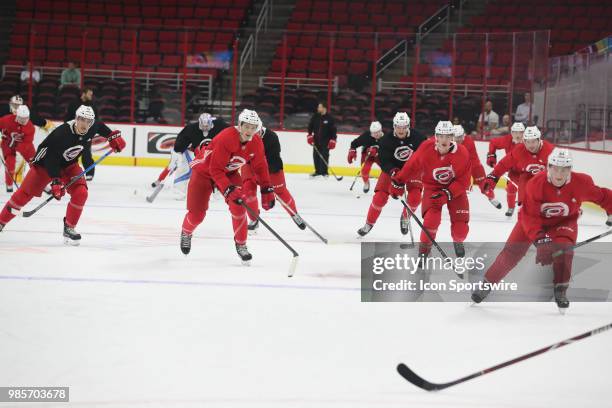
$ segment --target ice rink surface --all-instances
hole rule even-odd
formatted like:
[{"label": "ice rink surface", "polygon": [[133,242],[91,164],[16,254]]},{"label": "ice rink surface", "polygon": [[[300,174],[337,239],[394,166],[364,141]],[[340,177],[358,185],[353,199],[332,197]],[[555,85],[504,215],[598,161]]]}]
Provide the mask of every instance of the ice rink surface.
[{"label": "ice rink surface", "polygon": [[[195,234],[191,254],[186,258],[178,248],[185,203],[173,199],[170,189],[163,191],[153,204],[146,203],[147,185],[156,178],[159,168],[99,167],[78,231],[84,236],[80,247],[64,247],[61,232],[66,202],[53,202],[30,219],[17,218],[0,233],[0,386],[70,386],[70,406],[97,407],[507,407],[612,407],[612,391],[608,369],[612,364],[612,332],[601,334],[438,393],[426,393],[403,380],[394,369],[401,361],[432,382],[447,382],[612,321],[612,303],[572,303],[569,312],[561,317],[553,303],[484,303],[476,307],[461,303],[360,303],[360,248],[355,231],[362,225],[373,193],[358,198],[348,190],[353,178],[313,180],[302,174],[286,176],[301,215],[333,243],[326,247],[311,232],[298,230],[279,205],[263,217],[301,253],[296,276],[287,278],[291,254],[263,228],[247,242],[254,257],[251,267],[242,267],[233,245],[229,211],[222,200],[213,201],[206,219]],[[471,193],[470,241],[504,241],[514,224],[486,201],[480,193]],[[391,199],[367,241],[401,241],[398,222],[401,204]],[[604,213],[587,207],[580,223],[579,240],[605,231]],[[451,239],[446,211],[438,236],[441,241]],[[18,407],[37,406],[51,407],[57,405],[19,403]],[[498,198],[505,204],[504,191],[497,189]],[[2,191],[0,199],[3,205],[9,196]]]}]

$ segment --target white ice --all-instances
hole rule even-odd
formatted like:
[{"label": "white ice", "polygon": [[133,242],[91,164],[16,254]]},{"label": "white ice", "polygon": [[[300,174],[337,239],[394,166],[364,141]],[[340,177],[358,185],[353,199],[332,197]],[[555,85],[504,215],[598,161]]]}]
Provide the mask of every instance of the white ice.
[{"label": "white ice", "polygon": [[[207,217],[195,234],[192,252],[187,258],[179,251],[179,234],[185,205],[165,190],[152,205],[143,199],[160,169],[101,166],[90,189],[90,198],[77,230],[84,236],[80,247],[63,247],[61,232],[65,203],[52,203],[30,219],[17,218],[0,233],[0,386],[70,386],[70,406],[97,407],[477,407],[612,407],[610,379],[612,332],[601,334],[437,393],[427,393],[404,381],[394,369],[402,361],[433,382],[449,381],[612,321],[612,303],[572,303],[568,314],[561,317],[552,303],[484,303],[474,308],[462,303],[360,303],[360,247],[355,231],[363,224],[372,193],[358,198],[348,188],[352,179],[309,180],[305,174],[287,175],[288,185],[304,218],[333,243],[327,247],[308,231],[299,231],[280,207],[262,215],[301,253],[295,278],[286,277],[291,253],[262,228],[248,241],[254,259],[251,267],[241,266],[233,246],[230,219],[223,200],[213,201]],[[470,195],[472,213],[469,240],[504,241],[514,223],[475,192]],[[401,203],[391,200],[367,240],[402,240],[397,223]],[[580,240],[605,230],[603,212],[588,208],[580,221]],[[438,234],[440,240],[450,240],[447,214]],[[497,190],[500,201],[505,202],[504,190]],[[2,204],[9,197],[1,192]]]}]

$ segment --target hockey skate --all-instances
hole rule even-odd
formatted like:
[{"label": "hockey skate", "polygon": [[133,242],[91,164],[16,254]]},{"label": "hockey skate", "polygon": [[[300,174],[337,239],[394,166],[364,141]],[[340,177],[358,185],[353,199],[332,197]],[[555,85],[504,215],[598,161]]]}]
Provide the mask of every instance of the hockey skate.
[{"label": "hockey skate", "polygon": [[0,231],[1,233],[5,225],[0,223]]},{"label": "hockey skate", "polygon": [[488,296],[491,291],[490,287],[488,284],[489,282],[485,279],[484,278],[482,282],[481,280],[481,286],[487,283],[486,287],[480,287],[473,292],[471,296],[471,300],[476,304],[480,303]]},{"label": "hockey skate", "polygon": [[246,244],[240,244],[236,243],[235,245],[237,253],[241,259],[243,265],[248,266],[250,266],[250,261],[252,260],[252,256],[249,252],[247,247]]},{"label": "hockey skate", "polygon": [[465,257],[465,248],[463,242],[455,242],[453,243],[456,256],[456,257],[461,258]]},{"label": "hockey skate", "polygon": [[402,235],[407,235],[409,231],[410,227],[410,218],[405,208],[402,212],[400,219],[400,231]]},{"label": "hockey skate", "polygon": [[368,193],[370,189],[370,184],[369,180],[367,181],[365,181],[363,187],[363,191],[364,193]]},{"label": "hockey skate", "polygon": [[73,227],[69,227],[66,222],[66,220],[64,217],[64,228],[63,233],[64,241],[65,245],[76,246],[80,245],[81,235],[77,233]]},{"label": "hockey skate", "polygon": [[192,234],[189,234],[185,232],[181,232],[180,243],[180,248],[183,254],[188,255],[190,252],[191,248],[191,244]]},{"label": "hockey skate", "polygon": [[92,182],[94,178],[94,176],[92,175],[87,174],[85,178],[87,182]]},{"label": "hockey skate", "polygon": [[513,215],[514,211],[515,208],[513,207],[509,207],[505,214],[505,216],[510,217]]},{"label": "hockey skate", "polygon": [[259,227],[259,220],[256,219],[248,223],[247,229],[248,229],[249,234],[256,234],[256,232]]},{"label": "hockey skate", "polygon": [[304,221],[299,214],[296,213],[295,215],[291,216],[291,218],[301,230],[305,230],[306,229],[306,225]]},{"label": "hockey skate", "polygon": [[569,284],[554,284],[554,295],[555,301],[559,309],[559,311],[563,316],[569,307],[570,302],[567,297],[567,291]]},{"label": "hockey skate", "polygon": [[11,185],[9,186],[8,184],[6,187],[6,192],[9,193],[13,193],[13,186]]},{"label": "hockey skate", "polygon": [[370,232],[374,225],[366,223],[363,227],[358,230],[357,232],[360,237],[362,237],[366,235]]},{"label": "hockey skate", "polygon": [[493,199],[489,199],[489,201],[495,208],[500,209],[502,208],[502,206],[500,202],[495,198],[491,198]]},{"label": "hockey skate", "polygon": [[155,189],[156,188],[158,187],[161,182],[158,180],[154,181],[156,182],[151,183],[151,188]]}]

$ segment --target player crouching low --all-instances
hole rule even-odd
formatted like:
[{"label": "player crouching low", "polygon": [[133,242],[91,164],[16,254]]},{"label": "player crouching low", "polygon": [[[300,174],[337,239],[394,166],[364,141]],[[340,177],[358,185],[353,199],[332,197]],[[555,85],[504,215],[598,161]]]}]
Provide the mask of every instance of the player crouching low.
[{"label": "player crouching low", "polygon": [[[412,179],[422,177],[423,189],[423,201],[421,206],[423,219],[423,224],[434,240],[441,221],[442,207],[446,205],[450,216],[452,237],[457,257],[464,257],[465,251],[463,243],[467,236],[469,229],[469,204],[466,192],[470,183],[471,170],[469,153],[465,147],[453,141],[454,133],[454,127],[450,121],[439,121],[435,129],[435,136],[425,141],[406,163],[401,170],[392,177],[389,193],[393,198],[399,198],[403,193],[405,183]],[[429,255],[432,244],[425,233],[421,231],[419,251],[419,256],[423,258]]]},{"label": "player crouching low", "polygon": [[245,198],[242,188],[243,183],[239,171],[241,167],[250,161],[251,167],[261,186],[261,195],[262,207],[266,210],[271,209],[275,204],[274,191],[271,185],[268,167],[261,138],[257,135],[261,121],[255,111],[245,109],[240,113],[238,126],[228,128],[219,133],[206,148],[199,152],[198,156],[191,162],[192,172],[188,187],[187,200],[187,213],[184,218],[182,229],[180,244],[181,251],[185,254],[190,253],[192,235],[197,226],[204,220],[214,185],[222,192],[231,213],[236,251],[243,262],[247,263],[253,258],[246,247],[247,237],[247,219],[245,205]]},{"label": "player crouching low", "polygon": [[[0,213],[0,230],[17,215],[11,211],[20,211],[34,196],[40,197],[45,187],[51,182],[51,193],[58,201],[67,193],[71,196],[66,211],[63,236],[66,244],[79,245],[81,237],[75,230],[88,197],[87,184],[78,161],[86,144],[91,141],[94,135],[90,130],[95,120],[95,115],[91,107],[82,105],[77,109],[75,119],[67,122],[54,129],[39,146],[32,163],[31,169],[27,174],[21,186],[11,197]],[[125,148],[126,144],[119,131],[112,131],[107,138],[111,150],[119,152]],[[81,176],[72,184],[66,188],[66,184],[70,183],[72,179]]]},{"label": "player crouching low", "polygon": [[[612,213],[612,190],[596,186],[590,176],[572,171],[572,159],[568,149],[555,148],[548,158],[547,171],[540,172],[525,185],[525,200],[518,216],[518,220],[501,252],[485,274],[484,283],[495,283],[500,281],[517,265],[527,252],[532,243],[537,247],[536,262],[542,265],[552,265],[554,276],[554,298],[561,312],[569,307],[569,301],[566,294],[571,276],[573,253],[571,248],[576,242],[578,230],[577,220],[580,213],[580,208],[583,201],[593,202],[605,209],[608,214]],[[482,302],[491,291],[487,286],[472,293],[472,300],[476,303]],[[552,253],[563,251],[561,255],[554,257]]]}]

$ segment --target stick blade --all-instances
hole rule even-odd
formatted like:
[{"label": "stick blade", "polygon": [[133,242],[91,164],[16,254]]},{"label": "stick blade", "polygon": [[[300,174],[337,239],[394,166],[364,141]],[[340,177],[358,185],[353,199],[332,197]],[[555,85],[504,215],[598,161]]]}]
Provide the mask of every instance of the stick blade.
[{"label": "stick blade", "polygon": [[398,373],[405,379],[414,385],[418,387],[427,391],[436,391],[443,388],[436,384],[431,383],[425,380],[414,372],[409,367],[402,363],[397,366]]},{"label": "stick blade", "polygon": [[293,257],[290,265],[288,273],[288,277],[293,277],[293,276],[295,273],[297,267],[298,259],[299,258],[297,255]]}]

